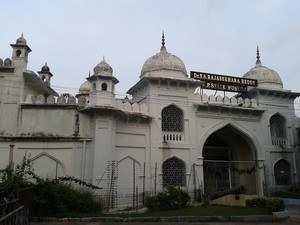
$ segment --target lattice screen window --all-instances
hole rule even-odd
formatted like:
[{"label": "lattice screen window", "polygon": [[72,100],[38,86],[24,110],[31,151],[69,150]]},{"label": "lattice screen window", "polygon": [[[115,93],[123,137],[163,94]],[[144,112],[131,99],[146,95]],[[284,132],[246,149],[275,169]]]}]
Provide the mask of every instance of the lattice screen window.
[{"label": "lattice screen window", "polygon": [[271,136],[274,138],[285,138],[285,119],[281,116],[277,114],[270,118],[270,124]]},{"label": "lattice screen window", "polygon": [[184,162],[177,158],[173,157],[174,158],[169,159],[163,163],[162,169],[163,175],[163,185],[183,186],[186,186],[186,170]]},{"label": "lattice screen window", "polygon": [[291,172],[290,163],[283,159],[282,159],[275,163],[274,168],[275,181],[277,185],[290,185],[291,183]]},{"label": "lattice screen window", "polygon": [[162,110],[162,131],[169,131],[182,132],[183,130],[183,114],[182,110],[177,107],[173,105],[170,105]]}]

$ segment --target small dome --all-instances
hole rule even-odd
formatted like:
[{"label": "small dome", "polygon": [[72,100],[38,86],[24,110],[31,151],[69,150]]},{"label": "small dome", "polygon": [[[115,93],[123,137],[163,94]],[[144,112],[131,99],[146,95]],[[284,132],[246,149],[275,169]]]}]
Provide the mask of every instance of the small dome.
[{"label": "small dome", "polygon": [[49,72],[50,72],[50,68],[46,65],[48,64],[46,62],[45,65],[41,68],[41,72],[46,72],[44,73]]},{"label": "small dome", "polygon": [[147,59],[142,68],[140,78],[148,76],[155,77],[181,78],[187,78],[187,72],[184,64],[182,60],[178,57],[172,54],[167,52],[165,45],[164,39],[164,35],[163,33],[162,40],[162,45],[159,53],[156,54],[148,59]]},{"label": "small dome", "polygon": [[243,77],[246,78],[252,79],[256,79],[258,83],[258,87],[260,88],[274,90],[283,89],[283,84],[281,79],[278,73],[275,71],[261,64],[259,53],[259,49],[257,47],[257,56],[256,65],[246,73],[245,73]]},{"label": "small dome", "polygon": [[79,89],[79,93],[81,94],[85,94],[89,93],[91,89],[91,85],[89,81],[84,81],[86,82],[82,83]]},{"label": "small dome", "polygon": [[106,59],[104,59],[96,66],[95,66],[93,70],[94,72],[93,76],[101,75],[102,76],[113,76],[112,73],[113,75],[113,70],[111,66],[104,60]]},{"label": "small dome", "polygon": [[26,39],[23,37],[23,32],[21,36],[22,37],[20,37],[16,40],[16,44],[21,44],[26,45],[27,43]]},{"label": "small dome", "polygon": [[12,62],[10,58],[6,58],[4,61],[4,66],[11,66]]},{"label": "small dome", "polygon": [[0,66],[2,66],[3,65],[3,61],[0,57]]}]

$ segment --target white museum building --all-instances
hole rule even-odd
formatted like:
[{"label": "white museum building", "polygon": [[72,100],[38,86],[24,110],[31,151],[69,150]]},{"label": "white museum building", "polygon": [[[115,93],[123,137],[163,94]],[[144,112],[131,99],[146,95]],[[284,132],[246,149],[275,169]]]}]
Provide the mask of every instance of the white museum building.
[{"label": "white museum building", "polygon": [[[213,193],[243,185],[247,188],[247,196],[258,196],[267,195],[276,190],[287,189],[299,183],[300,176],[299,153],[299,141],[300,119],[295,115],[294,102],[300,94],[283,88],[283,83],[278,73],[262,64],[258,49],[254,67],[240,77],[236,77],[191,71],[187,72],[185,65],[181,59],[167,51],[163,35],[160,51],[146,60],[135,85],[128,90],[128,97],[121,99],[116,98],[115,87],[119,81],[114,75],[112,67],[103,59],[94,69],[92,74],[84,80],[76,96],[58,94],[51,86],[52,73],[46,63],[37,73],[27,69],[30,48],[22,34],[12,46],[12,58],[0,59],[0,169],[4,168],[9,162],[20,163],[25,154],[30,155],[35,173],[42,177],[55,178],[63,176],[72,176],[103,188],[97,193],[106,196],[112,208],[122,208],[125,197],[139,196],[140,204],[145,194],[152,195],[162,190],[164,185],[173,185],[187,191],[194,200],[199,200],[202,193]],[[205,95],[205,89],[221,90],[222,95]],[[226,91],[235,91],[231,98],[225,95]]]}]

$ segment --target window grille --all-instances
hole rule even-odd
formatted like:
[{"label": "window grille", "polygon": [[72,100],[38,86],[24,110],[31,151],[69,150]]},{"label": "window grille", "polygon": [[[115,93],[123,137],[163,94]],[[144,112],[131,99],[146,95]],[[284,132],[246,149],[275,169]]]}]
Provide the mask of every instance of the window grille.
[{"label": "window grille", "polygon": [[163,185],[183,186],[186,186],[186,170],[184,162],[174,157],[170,159],[169,159],[163,163],[162,169],[163,173]]},{"label": "window grille", "polygon": [[177,107],[173,105],[170,105],[162,110],[162,131],[166,131],[181,132],[183,131],[183,114],[182,110]]},{"label": "window grille", "polygon": [[291,183],[291,179],[290,164],[286,160],[282,159],[275,163],[274,167],[275,181],[277,185],[290,185]]},{"label": "window grille", "polygon": [[274,138],[285,138],[285,119],[281,116],[277,114],[270,118],[270,122],[271,136]]}]

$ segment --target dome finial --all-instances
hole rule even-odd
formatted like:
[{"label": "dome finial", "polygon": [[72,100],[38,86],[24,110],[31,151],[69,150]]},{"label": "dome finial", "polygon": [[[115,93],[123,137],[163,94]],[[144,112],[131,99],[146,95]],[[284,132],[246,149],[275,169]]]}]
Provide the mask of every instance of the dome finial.
[{"label": "dome finial", "polygon": [[162,33],[162,46],[165,46],[165,41],[164,30]]},{"label": "dome finial", "polygon": [[257,53],[256,60],[257,58],[256,62],[256,66],[260,66],[261,65],[260,56],[259,48],[257,45]]},{"label": "dome finial", "polygon": [[162,33],[162,40],[161,44],[162,44],[160,51],[166,51],[165,43],[165,39],[164,30]]}]

